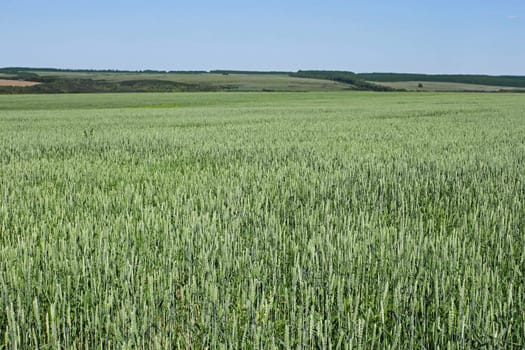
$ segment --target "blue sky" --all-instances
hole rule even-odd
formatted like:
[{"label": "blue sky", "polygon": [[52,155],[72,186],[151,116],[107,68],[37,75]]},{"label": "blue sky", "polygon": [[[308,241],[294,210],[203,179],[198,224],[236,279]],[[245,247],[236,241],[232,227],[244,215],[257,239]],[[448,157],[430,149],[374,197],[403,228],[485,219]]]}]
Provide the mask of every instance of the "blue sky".
[{"label": "blue sky", "polygon": [[322,69],[349,70],[359,72],[383,71],[387,72],[518,74],[525,75],[525,0],[345,0],[258,0],[194,1],[128,0],[0,0],[0,67],[15,66],[106,69],[208,70],[213,69],[271,70]]}]

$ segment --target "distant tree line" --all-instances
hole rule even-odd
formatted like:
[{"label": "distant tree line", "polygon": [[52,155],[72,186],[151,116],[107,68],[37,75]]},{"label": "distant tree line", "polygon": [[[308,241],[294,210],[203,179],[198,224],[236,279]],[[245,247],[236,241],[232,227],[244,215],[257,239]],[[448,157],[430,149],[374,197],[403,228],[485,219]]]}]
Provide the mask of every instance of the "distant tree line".
[{"label": "distant tree line", "polygon": [[39,68],[17,67],[9,67],[5,68],[0,68],[0,73],[17,75],[18,74],[26,73],[43,72],[70,73],[112,73],[141,74],[145,73],[150,74],[175,74],[199,74],[208,73],[208,71],[202,70],[180,70],[182,71],[172,70],[167,71],[165,70],[120,70],[106,69],[102,70],[92,69],[69,69],[47,68]]},{"label": "distant tree line", "polygon": [[521,88],[525,88],[525,76],[502,76],[480,75],[438,75],[416,74],[394,73],[360,73],[355,75],[362,80],[380,82],[395,82],[412,81],[435,82],[460,83],[469,84],[514,87]]},{"label": "distant tree line", "polygon": [[265,75],[282,75],[284,74],[289,76],[290,72],[278,71],[254,71],[234,70],[212,70],[208,72],[210,73],[219,74],[226,74],[224,75],[231,74],[244,74]]}]

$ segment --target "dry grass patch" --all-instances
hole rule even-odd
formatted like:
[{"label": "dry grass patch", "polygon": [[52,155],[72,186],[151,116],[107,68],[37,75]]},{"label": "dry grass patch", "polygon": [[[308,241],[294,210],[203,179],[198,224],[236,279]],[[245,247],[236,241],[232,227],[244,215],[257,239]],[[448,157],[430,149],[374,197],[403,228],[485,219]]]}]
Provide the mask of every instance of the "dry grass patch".
[{"label": "dry grass patch", "polygon": [[34,86],[39,84],[41,84],[37,82],[25,81],[14,80],[6,79],[0,79],[0,86],[6,86],[25,87],[29,87]]}]

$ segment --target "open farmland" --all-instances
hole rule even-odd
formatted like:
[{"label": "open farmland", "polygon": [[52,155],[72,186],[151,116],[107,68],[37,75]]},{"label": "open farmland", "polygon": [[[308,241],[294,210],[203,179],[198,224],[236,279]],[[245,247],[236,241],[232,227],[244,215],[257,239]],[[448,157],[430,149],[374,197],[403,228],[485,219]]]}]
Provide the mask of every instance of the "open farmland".
[{"label": "open farmland", "polygon": [[173,82],[200,86],[204,89],[210,89],[232,91],[289,91],[293,92],[316,91],[336,91],[353,89],[352,85],[339,82],[321,79],[311,79],[296,77],[291,77],[287,72],[270,74],[260,73],[242,73],[228,74],[201,72],[188,73],[174,72],[170,73],[150,72],[89,72],[75,71],[71,72],[41,71],[29,71],[45,78],[49,78],[53,77],[63,79],[89,79],[101,82],[113,82],[111,83],[138,81],[150,81]]},{"label": "open farmland", "polygon": [[525,92],[525,77],[521,76],[459,75],[437,75],[394,73],[356,73],[348,71],[302,70],[295,72],[273,71],[240,71],[230,70],[194,71],[156,71],[152,70],[138,71],[96,70],[66,70],[47,68],[8,68],[0,68],[0,79],[7,79],[19,81],[14,87],[12,84],[0,85],[0,94],[88,93],[157,92],[157,93],[190,92],[332,92],[353,90],[358,91],[391,91],[464,92]]},{"label": "open farmland", "polygon": [[331,92],[327,93],[234,93],[33,95],[0,96],[0,348],[132,349],[299,348],[369,349],[524,348],[525,342],[525,95],[515,94],[484,94]]},{"label": "open farmland", "polygon": [[427,81],[423,82],[415,81],[402,81],[398,82],[373,82],[373,83],[395,89],[413,91],[433,91],[437,92],[441,91],[448,92],[497,92],[503,90],[517,92],[519,91],[524,92],[525,88],[502,86],[472,84],[448,82],[437,82]]}]

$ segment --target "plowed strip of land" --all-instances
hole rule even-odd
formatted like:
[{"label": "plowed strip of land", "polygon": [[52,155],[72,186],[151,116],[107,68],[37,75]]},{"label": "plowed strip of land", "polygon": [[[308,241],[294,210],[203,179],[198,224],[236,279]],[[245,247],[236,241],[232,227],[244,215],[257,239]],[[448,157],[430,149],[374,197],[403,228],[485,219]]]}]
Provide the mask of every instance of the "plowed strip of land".
[{"label": "plowed strip of land", "polygon": [[4,79],[0,79],[0,86],[8,86],[23,87],[27,87],[34,86],[39,84],[38,82],[24,81],[14,80]]}]

